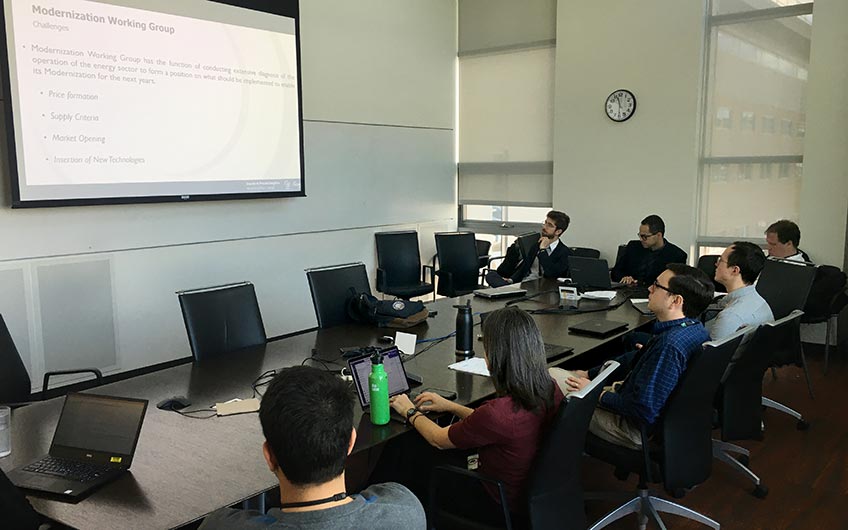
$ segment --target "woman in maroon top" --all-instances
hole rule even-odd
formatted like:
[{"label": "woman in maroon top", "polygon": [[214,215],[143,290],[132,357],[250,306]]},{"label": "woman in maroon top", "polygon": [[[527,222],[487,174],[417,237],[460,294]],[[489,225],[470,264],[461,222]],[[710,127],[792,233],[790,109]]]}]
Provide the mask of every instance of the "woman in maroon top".
[{"label": "woman in maroon top", "polygon": [[[517,307],[510,307],[490,312],[483,324],[483,343],[486,361],[498,396],[474,409],[455,403],[430,392],[425,392],[416,397],[415,404],[404,394],[392,398],[392,408],[404,415],[413,408],[423,411],[451,412],[461,420],[448,427],[441,427],[419,412],[410,416],[410,424],[433,446],[440,449],[479,449],[480,472],[504,483],[510,511],[520,513],[526,510],[525,491],[527,478],[541,438],[545,433],[563,398],[562,393],[547,371],[544,344],[538,328],[530,315]],[[496,514],[501,511],[496,490],[487,484],[485,493],[481,484],[478,496],[464,489],[461,501],[467,505],[472,498],[480,497],[481,509],[493,508]]]}]

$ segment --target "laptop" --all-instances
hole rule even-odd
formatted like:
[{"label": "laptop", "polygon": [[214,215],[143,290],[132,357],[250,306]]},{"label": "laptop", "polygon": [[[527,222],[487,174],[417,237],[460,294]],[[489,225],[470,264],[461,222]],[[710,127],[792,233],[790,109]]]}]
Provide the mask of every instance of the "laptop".
[{"label": "laptop", "polygon": [[[389,397],[410,392],[410,386],[399,349],[395,347],[390,347],[382,352],[384,369],[388,378]],[[370,354],[348,360],[349,368],[361,407],[365,411],[370,410],[370,396],[368,378],[371,372],[371,365]],[[398,415],[392,410],[393,419],[399,419]],[[405,421],[405,417],[400,420]]]},{"label": "laptop", "polygon": [[654,314],[648,307],[648,302],[636,302],[631,299],[631,303],[634,308],[642,314],[648,316],[653,316]]},{"label": "laptop", "polygon": [[50,494],[58,499],[74,502],[79,500],[100,486],[117,478],[129,469],[131,465],[148,404],[147,400],[78,393],[71,393],[66,396],[48,455],[25,466],[16,469],[9,473],[9,479],[17,486],[30,492]]},{"label": "laptop", "polygon": [[573,332],[598,337],[604,337],[627,328],[628,324],[623,322],[607,320],[599,318],[595,318],[581,322],[567,328]]},{"label": "laptop", "polygon": [[[544,344],[546,360],[550,362],[565,356],[573,351],[572,347],[546,343]],[[487,317],[489,313],[480,313],[481,321],[481,326],[482,328],[482,323]],[[478,340],[482,340],[482,335],[478,335]]]},{"label": "laptop", "polygon": [[569,266],[572,282],[582,289],[608,289],[619,288],[623,284],[610,282],[610,275],[607,261],[603,259],[599,259],[576,256],[569,256]]},{"label": "laptop", "polygon": [[494,300],[522,296],[527,295],[527,290],[515,285],[506,285],[504,286],[473,290],[473,295]]}]

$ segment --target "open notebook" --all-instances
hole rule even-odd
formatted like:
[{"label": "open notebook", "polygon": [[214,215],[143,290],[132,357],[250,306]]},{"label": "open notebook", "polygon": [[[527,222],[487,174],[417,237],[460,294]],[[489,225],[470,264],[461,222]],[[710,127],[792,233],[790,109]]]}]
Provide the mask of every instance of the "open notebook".
[{"label": "open notebook", "polygon": [[551,376],[557,383],[562,391],[568,399],[575,398],[582,399],[592,391],[598,384],[602,384],[619,366],[618,362],[610,360],[606,362],[601,372],[587,385],[581,390],[574,392],[567,391],[566,378],[570,376],[577,376],[572,371],[554,367],[548,369]]}]

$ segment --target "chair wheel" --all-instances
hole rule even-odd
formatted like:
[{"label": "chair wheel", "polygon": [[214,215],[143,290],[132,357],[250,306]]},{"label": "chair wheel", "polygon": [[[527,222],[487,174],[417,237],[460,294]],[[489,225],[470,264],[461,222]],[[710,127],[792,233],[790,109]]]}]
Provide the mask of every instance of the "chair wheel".
[{"label": "chair wheel", "polygon": [[769,491],[767,487],[759,483],[754,489],[752,493],[756,498],[763,499],[767,496]]},{"label": "chair wheel", "polygon": [[809,429],[810,425],[806,420],[801,419],[800,421],[799,419],[796,425],[796,429],[800,431],[805,431]]},{"label": "chair wheel", "polygon": [[743,466],[748,467],[749,465],[749,456],[747,455],[741,454],[737,457],[737,461],[743,465]]}]

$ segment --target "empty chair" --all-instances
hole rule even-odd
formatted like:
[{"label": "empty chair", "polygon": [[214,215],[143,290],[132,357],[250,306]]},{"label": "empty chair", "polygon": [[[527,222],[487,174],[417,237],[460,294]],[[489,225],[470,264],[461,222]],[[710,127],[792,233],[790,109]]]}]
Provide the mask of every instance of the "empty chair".
[{"label": "empty chair", "polygon": [[476,239],[475,242],[477,248],[478,262],[478,267],[481,268],[487,267],[489,265],[491,242],[486,240]]},{"label": "empty chair", "polygon": [[838,316],[848,303],[848,292],[846,292],[846,274],[835,266],[822,265],[816,268],[816,273],[804,310],[804,315],[801,320],[802,324],[813,324],[826,323],[825,340],[825,351],[824,374],[828,371],[832,329],[835,325]]},{"label": "empty chair", "polygon": [[[31,397],[31,380],[9,331],[4,319],[0,314],[0,404],[16,405],[29,403]],[[90,373],[94,375],[98,385],[102,383],[102,375],[99,369],[93,368],[84,369],[51,371],[44,374],[41,397],[46,399],[48,395],[49,380],[51,376],[85,373]]]},{"label": "empty chair", "polygon": [[478,274],[479,264],[474,234],[470,232],[444,232],[435,234],[435,240],[437,253],[438,267],[436,274],[438,278],[437,293],[442,296],[453,297],[467,294],[480,287]]},{"label": "empty chair", "polygon": [[570,247],[572,255],[579,257],[583,257],[595,259],[600,259],[600,252],[598,249],[583,247]]},{"label": "empty chair", "polygon": [[326,328],[346,323],[353,322],[347,311],[347,303],[354,293],[372,293],[364,264],[360,263],[345,264],[306,270],[313,303],[319,327]]},{"label": "empty chair", "polygon": [[720,255],[704,255],[699,257],[697,265],[697,268],[705,273],[713,281],[715,292],[726,292],[726,287],[715,280],[715,276],[717,265],[717,261],[720,257]]},{"label": "empty chair", "polygon": [[[785,317],[764,325],[760,327],[772,327],[776,336],[770,340],[768,354],[772,366],[799,365],[803,368],[805,374],[810,397],[814,398],[806,360],[801,343],[800,330],[800,322],[804,312],[796,310]],[[809,424],[800,413],[780,403],[763,396],[761,401],[764,406],[772,408],[796,418],[798,430],[805,430],[809,429]]]},{"label": "empty chair", "polygon": [[416,231],[376,232],[375,237],[378,261],[377,276],[377,291],[407,300],[433,292],[433,285],[424,281],[424,274],[426,270],[430,271],[431,283],[433,278],[433,268],[427,265],[422,267],[418,242],[418,236]]},{"label": "empty chair", "polygon": [[266,336],[260,310],[253,285],[250,281],[182,291],[177,292],[192,353],[196,362],[218,355],[249,347],[266,344]]},{"label": "empty chair", "polygon": [[[653,519],[663,528],[658,512],[670,513],[694,520],[716,529],[721,528],[718,522],[681,505],[652,495],[648,488],[649,483],[662,482],[666,491],[675,498],[681,498],[686,490],[704,482],[711,475],[712,453],[711,434],[714,396],[727,365],[742,339],[740,335],[733,335],[722,341],[705,343],[703,350],[692,355],[685,372],[668,401],[660,419],[654,427],[655,439],[650,441],[647,425],[641,425],[642,448],[637,451],[608,442],[590,433],[587,438],[586,453],[615,466],[617,470],[637,473],[639,477],[637,496],[611,512],[591,526],[591,530],[603,528],[630,514],[638,514],[640,527],[644,528],[649,518]],[[604,498],[599,495],[587,493],[586,499]]]},{"label": "empty chair", "polygon": [[816,274],[816,267],[798,262],[790,262],[767,260],[757,282],[756,287],[757,292],[764,298],[771,308],[775,319],[780,319],[788,315],[794,310],[803,310]]}]

